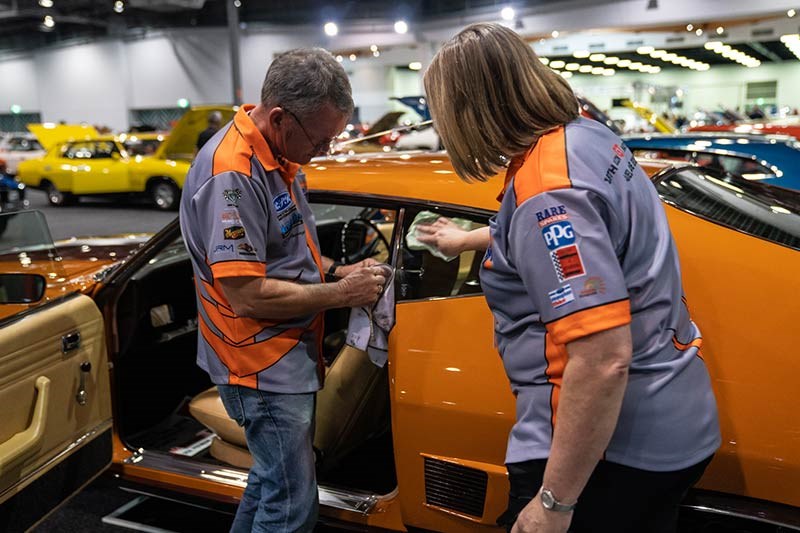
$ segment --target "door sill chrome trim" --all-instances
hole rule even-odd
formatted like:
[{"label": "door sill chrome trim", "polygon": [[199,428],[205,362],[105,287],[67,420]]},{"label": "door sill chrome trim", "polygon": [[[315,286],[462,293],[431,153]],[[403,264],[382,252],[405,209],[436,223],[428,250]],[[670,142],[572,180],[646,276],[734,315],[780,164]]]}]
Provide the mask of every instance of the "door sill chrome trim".
[{"label": "door sill chrome trim", "polygon": [[[163,452],[140,450],[136,451],[135,458],[125,462],[149,469],[169,472],[177,474],[221,483],[242,488],[247,484],[248,471],[234,467],[207,463],[200,460],[179,458]],[[364,515],[369,514],[381,499],[380,495],[371,493],[323,486],[318,486],[320,505],[331,508],[348,511]]]}]

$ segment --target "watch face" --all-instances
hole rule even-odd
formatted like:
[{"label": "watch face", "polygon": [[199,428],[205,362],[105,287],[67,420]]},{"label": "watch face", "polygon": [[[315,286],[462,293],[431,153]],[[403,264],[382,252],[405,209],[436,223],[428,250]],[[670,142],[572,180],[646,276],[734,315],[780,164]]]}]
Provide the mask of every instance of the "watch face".
[{"label": "watch face", "polygon": [[543,506],[548,509],[552,509],[555,502],[554,498],[552,494],[549,490],[546,489],[541,492],[541,498]]}]

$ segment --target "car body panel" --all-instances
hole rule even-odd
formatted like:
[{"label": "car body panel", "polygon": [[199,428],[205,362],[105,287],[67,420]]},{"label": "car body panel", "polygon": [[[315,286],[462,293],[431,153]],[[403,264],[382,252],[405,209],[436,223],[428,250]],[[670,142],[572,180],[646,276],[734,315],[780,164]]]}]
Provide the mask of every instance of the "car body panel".
[{"label": "car body panel", "polygon": [[642,104],[627,99],[622,102],[623,106],[633,110],[642,118],[646,120],[655,130],[661,133],[673,133],[678,130],[671,123],[659,116],[659,114]]},{"label": "car body panel", "polygon": [[[751,174],[741,174],[745,179],[762,181],[767,184],[800,191],[800,143],[791,138],[783,136],[773,136],[702,133],[703,132],[671,135],[632,135],[623,137],[626,144],[636,152],[643,152],[647,156],[668,157],[667,151],[672,150],[696,159],[696,154],[705,154],[723,160],[720,164],[725,168],[727,157],[744,161],[750,160],[758,165],[752,165]],[[760,172],[757,167],[764,167]]]},{"label": "car body panel", "polygon": [[800,141],[800,117],[795,116],[770,121],[758,120],[740,122],[732,124],[716,125],[703,125],[690,128],[689,131],[724,132],[742,133],[749,134],[771,134],[788,135],[796,138]]},{"label": "car body panel", "polygon": [[19,163],[26,160],[37,158],[43,156],[46,152],[41,145],[31,133],[12,134],[0,140],[0,159],[4,160],[6,164],[6,171],[12,175],[16,174]]},{"label": "car body panel", "polygon": [[173,159],[188,161],[193,159],[199,134],[208,127],[208,115],[213,112],[219,112],[222,116],[222,125],[232,120],[238,108],[234,106],[220,106],[210,105],[208,106],[197,106],[187,110],[178,121],[158,148],[153,157],[166,160]]}]

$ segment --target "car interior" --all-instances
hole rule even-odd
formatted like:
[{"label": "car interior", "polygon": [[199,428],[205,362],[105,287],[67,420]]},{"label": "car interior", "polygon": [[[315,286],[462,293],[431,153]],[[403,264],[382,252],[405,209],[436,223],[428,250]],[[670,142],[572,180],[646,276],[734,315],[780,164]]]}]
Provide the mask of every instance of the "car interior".
[{"label": "car interior", "polygon": [[[116,418],[121,438],[131,448],[168,454],[179,461],[198,461],[246,470],[252,463],[242,428],[228,417],[217,392],[206,373],[196,365],[197,314],[192,266],[175,223],[175,240],[129,279],[116,302],[116,322],[120,344],[115,362]],[[349,308],[326,311],[323,350],[326,369],[325,387],[318,393],[314,444],[319,482],[327,486],[386,495],[396,487],[391,430],[388,367],[378,368],[364,352],[345,345]],[[390,264],[397,211],[357,206],[313,204],[322,254],[345,263],[354,263],[368,257]],[[397,300],[466,295],[481,292],[477,278],[482,256],[469,251],[454,261],[444,261],[423,250],[409,250],[404,237],[395,280],[395,292]],[[406,217],[405,229],[413,217]]]}]

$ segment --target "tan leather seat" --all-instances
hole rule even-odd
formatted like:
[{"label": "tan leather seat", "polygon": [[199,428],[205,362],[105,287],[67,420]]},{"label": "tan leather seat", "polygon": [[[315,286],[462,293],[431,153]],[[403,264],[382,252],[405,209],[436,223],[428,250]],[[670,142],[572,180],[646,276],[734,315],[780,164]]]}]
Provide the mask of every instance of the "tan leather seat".
[{"label": "tan leather seat", "polygon": [[[320,467],[324,469],[332,466],[372,435],[388,428],[388,379],[386,370],[376,367],[365,352],[345,345],[327,371],[325,387],[317,394],[315,446],[321,453]],[[189,404],[190,413],[201,423],[216,433],[217,437],[210,448],[211,455],[219,460],[238,467],[249,468],[253,463],[246,445],[244,429],[227,415],[216,388],[216,386],[197,395]]]}]

